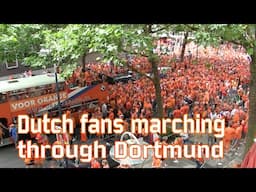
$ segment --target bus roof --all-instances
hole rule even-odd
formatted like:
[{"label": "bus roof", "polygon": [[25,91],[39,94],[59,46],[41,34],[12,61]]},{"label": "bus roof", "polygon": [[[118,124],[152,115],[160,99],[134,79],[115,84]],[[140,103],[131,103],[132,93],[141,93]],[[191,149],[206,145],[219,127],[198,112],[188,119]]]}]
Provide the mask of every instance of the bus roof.
[{"label": "bus roof", "polygon": [[[48,73],[50,74],[46,74],[29,77],[16,79],[1,81],[0,82],[0,93],[4,93],[9,91],[13,91],[21,89],[23,89],[40,86],[51,84],[55,83],[55,77],[54,73]],[[58,81],[60,82],[64,82],[65,80],[58,75]]]}]

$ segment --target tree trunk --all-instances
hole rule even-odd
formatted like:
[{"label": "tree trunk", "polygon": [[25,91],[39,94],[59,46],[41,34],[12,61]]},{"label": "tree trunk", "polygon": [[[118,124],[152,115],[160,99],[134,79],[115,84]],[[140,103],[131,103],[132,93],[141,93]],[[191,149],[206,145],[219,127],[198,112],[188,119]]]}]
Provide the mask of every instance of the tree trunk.
[{"label": "tree trunk", "polygon": [[[153,75],[153,83],[155,88],[156,102],[157,107],[156,108],[156,117],[159,118],[163,118],[163,105],[161,93],[160,79],[158,71],[158,66],[160,59],[158,55],[153,53],[153,49],[152,51],[148,58],[149,62],[151,63]],[[150,35],[148,34],[152,33],[152,24],[148,24],[150,25],[145,25],[144,32],[146,35]]]},{"label": "tree trunk", "polygon": [[187,42],[188,34],[188,32],[186,32],[184,37],[184,41],[183,41],[181,53],[180,57],[181,63],[184,59],[184,56]]},{"label": "tree trunk", "polygon": [[85,71],[86,65],[86,54],[87,56],[86,52],[85,52],[82,57],[82,70]]},{"label": "tree trunk", "polygon": [[156,100],[157,106],[156,117],[159,118],[163,118],[163,105],[161,93],[160,79],[158,71],[158,65],[157,61],[153,61],[155,60],[151,61],[153,76],[153,82],[155,89]]},{"label": "tree trunk", "polygon": [[[244,155],[246,155],[246,154],[252,145],[254,141],[254,138],[256,138],[256,120],[255,116],[256,112],[256,46],[254,46],[253,51],[253,55],[251,56],[252,60],[250,66],[250,72],[251,74],[249,88],[250,91],[249,96],[249,118],[248,127],[248,131],[246,139],[246,147]],[[256,31],[256,28],[254,24],[254,31]],[[253,34],[254,40],[256,35],[256,34]]]}]

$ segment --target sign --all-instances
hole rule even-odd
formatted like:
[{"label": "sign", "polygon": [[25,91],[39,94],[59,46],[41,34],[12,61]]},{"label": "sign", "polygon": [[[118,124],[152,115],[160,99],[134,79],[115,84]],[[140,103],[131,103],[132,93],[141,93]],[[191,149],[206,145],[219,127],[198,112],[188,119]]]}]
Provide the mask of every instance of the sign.
[{"label": "sign", "polygon": [[[40,106],[44,106],[57,101],[58,100],[57,93],[52,93],[54,94],[49,94],[37,97],[30,99],[26,99],[13,102],[10,102],[10,108],[11,112],[13,112],[25,110],[33,108],[39,108]],[[60,100],[66,99],[68,96],[66,92],[64,91],[62,92],[60,92]]]}]

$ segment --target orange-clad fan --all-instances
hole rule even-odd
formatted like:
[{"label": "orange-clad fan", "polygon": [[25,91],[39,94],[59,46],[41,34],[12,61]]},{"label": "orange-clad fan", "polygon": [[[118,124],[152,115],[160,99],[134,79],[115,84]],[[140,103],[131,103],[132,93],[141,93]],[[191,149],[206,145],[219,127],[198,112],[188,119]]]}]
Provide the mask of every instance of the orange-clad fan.
[{"label": "orange-clad fan", "polygon": [[161,163],[162,163],[161,159],[157,158],[153,155],[152,168],[161,168]]},{"label": "orange-clad fan", "polygon": [[91,163],[91,168],[101,168],[101,166],[99,162],[99,161],[94,158],[92,158]]}]

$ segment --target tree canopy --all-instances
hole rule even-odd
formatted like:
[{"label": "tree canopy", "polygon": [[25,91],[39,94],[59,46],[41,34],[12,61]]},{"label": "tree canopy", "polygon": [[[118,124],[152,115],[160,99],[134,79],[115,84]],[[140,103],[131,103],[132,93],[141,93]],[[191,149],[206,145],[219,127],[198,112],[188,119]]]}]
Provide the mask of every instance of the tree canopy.
[{"label": "tree canopy", "polygon": [[[58,64],[62,66],[64,76],[69,76],[82,57],[91,52],[97,52],[101,53],[105,62],[110,61],[117,65],[123,65],[127,63],[126,59],[121,55],[124,54],[147,57],[153,68],[157,70],[159,56],[153,50],[156,46],[155,41],[160,34],[168,34],[172,32],[186,32],[192,34],[192,38],[187,41],[193,40],[200,45],[206,46],[210,45],[217,46],[224,42],[229,42],[243,46],[252,59],[252,63],[250,66],[251,73],[250,90],[250,103],[248,144],[247,149],[252,144],[254,135],[256,134],[256,124],[254,116],[256,112],[256,83],[256,48],[255,33],[256,29],[255,25],[245,24],[177,24],[173,25],[153,24],[141,24],[137,25],[119,24],[97,24],[91,25],[77,24],[61,25],[51,24],[15,24],[11,25],[7,24],[0,24],[0,62],[14,62],[17,58],[20,62],[30,66],[53,66],[53,64]],[[159,79],[155,78],[153,81],[157,92],[161,92]]]}]

